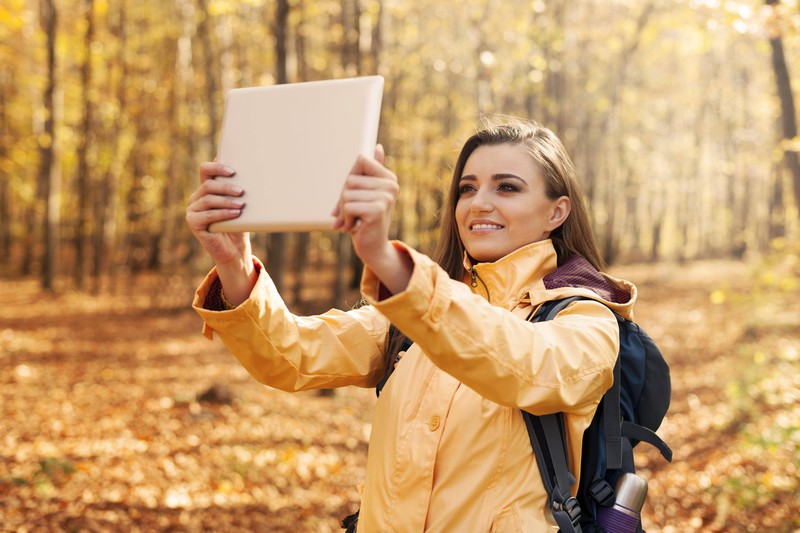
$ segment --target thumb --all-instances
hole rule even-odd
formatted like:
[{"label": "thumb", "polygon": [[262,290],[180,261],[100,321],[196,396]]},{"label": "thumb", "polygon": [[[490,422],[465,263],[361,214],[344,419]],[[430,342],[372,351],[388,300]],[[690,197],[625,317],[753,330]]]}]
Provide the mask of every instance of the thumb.
[{"label": "thumb", "polygon": [[385,154],[384,147],[379,142],[376,146],[375,151],[375,155],[374,157],[382,166],[385,162]]}]

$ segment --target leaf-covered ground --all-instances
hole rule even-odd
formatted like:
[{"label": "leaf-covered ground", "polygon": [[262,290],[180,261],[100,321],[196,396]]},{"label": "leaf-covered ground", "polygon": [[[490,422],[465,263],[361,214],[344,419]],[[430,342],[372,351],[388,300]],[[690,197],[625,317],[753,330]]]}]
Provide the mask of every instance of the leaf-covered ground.
[{"label": "leaf-covered ground", "polygon": [[[176,279],[131,281],[124,292],[97,298],[71,293],[44,298],[33,281],[0,281],[4,303],[0,310],[0,531],[239,531],[314,532],[339,531],[337,521],[357,508],[358,486],[363,477],[374,392],[348,388],[328,397],[314,393],[286,394],[255,383],[217,341],[209,342],[200,335],[200,320],[188,307],[194,280]],[[659,433],[673,446],[676,461],[668,466],[654,453],[643,449],[639,460],[651,486],[644,517],[649,532],[800,532],[800,451],[800,293],[795,279],[778,269],[757,275],[743,263],[708,262],[699,264],[620,267],[614,273],[636,281],[640,289],[639,323],[658,341],[673,366],[673,406]]]}]

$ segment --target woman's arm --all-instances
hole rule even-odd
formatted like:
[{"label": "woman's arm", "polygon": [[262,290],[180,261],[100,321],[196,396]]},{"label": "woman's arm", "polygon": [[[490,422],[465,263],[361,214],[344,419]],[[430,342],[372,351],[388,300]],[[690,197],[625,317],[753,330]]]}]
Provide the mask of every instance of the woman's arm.
[{"label": "woman's arm", "polygon": [[250,297],[235,309],[222,313],[207,310],[204,305],[217,280],[214,270],[209,274],[196,293],[193,306],[204,321],[205,334],[210,337],[214,331],[236,358],[257,381],[282,390],[291,391],[320,388],[332,388],[349,385],[373,387],[384,374],[383,348],[389,321],[370,306],[348,311],[331,310],[318,316],[296,316],[289,311],[271,280],[259,262],[254,260],[259,272],[255,286]]},{"label": "woman's arm", "polygon": [[377,297],[377,281],[368,271],[361,286],[367,300],[418,344],[434,364],[486,398],[500,404],[523,409],[536,414],[591,411],[613,381],[613,368],[618,349],[618,325],[613,313],[603,303],[582,300],[572,304],[554,320],[533,324],[505,309],[491,304],[469,290],[467,285],[449,278],[440,267],[424,255],[408,248],[414,263],[414,270],[406,291],[381,301]]}]

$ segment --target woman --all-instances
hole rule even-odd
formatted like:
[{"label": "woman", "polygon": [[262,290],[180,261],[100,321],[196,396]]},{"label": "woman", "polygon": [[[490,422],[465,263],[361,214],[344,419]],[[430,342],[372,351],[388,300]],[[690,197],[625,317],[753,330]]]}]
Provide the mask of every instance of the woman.
[{"label": "woman", "polygon": [[[232,171],[212,162],[201,166],[201,186],[191,197],[186,221],[217,265],[197,291],[194,307],[204,319],[207,336],[215,331],[256,380],[287,391],[354,385],[373,388],[391,365],[404,334],[414,342],[401,356],[376,405],[358,527],[359,532],[546,531],[553,522],[520,409],[539,414],[566,412],[571,465],[580,465],[581,436],[609,385],[618,348],[618,324],[611,310],[630,318],[636,293],[632,284],[598,273],[602,266],[568,155],[554,133],[534,123],[515,120],[481,130],[466,141],[455,166],[435,261],[404,244],[388,240],[390,215],[398,192],[397,178],[383,166],[383,154],[357,160],[334,211],[338,230],[350,232],[356,252],[365,265],[361,289],[368,306],[346,312],[333,310],[316,317],[296,317],[287,310],[261,263],[251,256],[247,236],[207,233],[208,223],[238,216],[240,192],[213,176],[230,176]],[[534,324],[525,319],[543,302],[575,295],[588,297],[573,303],[553,320]]]}]

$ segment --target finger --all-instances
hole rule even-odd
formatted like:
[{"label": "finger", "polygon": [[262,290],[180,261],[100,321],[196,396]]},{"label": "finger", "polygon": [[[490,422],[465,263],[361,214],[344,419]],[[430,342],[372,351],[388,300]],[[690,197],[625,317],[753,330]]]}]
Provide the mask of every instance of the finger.
[{"label": "finger", "polygon": [[211,209],[230,208],[240,209],[245,206],[245,202],[238,198],[228,196],[214,195],[207,195],[199,199],[195,204],[195,208],[199,211]]},{"label": "finger", "polygon": [[199,169],[199,175],[201,183],[216,177],[230,177],[235,174],[235,170],[228,166],[218,162],[205,162],[200,164]]},{"label": "finger", "polygon": [[394,173],[385,167],[382,163],[375,159],[360,155],[357,159],[350,173],[352,175],[356,175],[389,178],[395,180],[397,179]]},{"label": "finger", "polygon": [[335,230],[340,228],[344,223],[344,218],[342,215],[341,199],[337,203],[330,215],[334,217],[334,221],[331,228]]},{"label": "finger", "polygon": [[386,164],[385,163],[385,152],[384,148],[382,144],[378,143],[376,146],[375,151],[375,155],[374,157],[376,161],[377,161],[382,165]]},{"label": "finger", "polygon": [[353,190],[364,190],[379,191],[381,190],[392,193],[399,191],[399,185],[396,178],[387,176],[375,176],[351,175],[346,178],[343,192]]},{"label": "finger", "polygon": [[364,207],[352,202],[346,202],[342,201],[339,214],[335,223],[334,224],[334,228],[344,232],[350,231],[356,224],[360,215],[364,213]]},{"label": "finger", "polygon": [[217,208],[243,208],[245,204],[244,200],[227,194],[213,194],[205,192],[197,191],[190,197],[190,201],[187,210],[196,211],[200,211]]},{"label": "finger", "polygon": [[351,203],[359,202],[364,203],[370,202],[380,206],[385,209],[393,205],[395,197],[392,190],[382,189],[349,189],[342,192],[341,199],[341,203],[344,207]]},{"label": "finger", "polygon": [[378,202],[372,201],[353,201],[344,204],[344,211],[342,216],[343,222],[340,228],[343,231],[350,231],[361,226],[369,226],[380,225],[385,221],[388,212],[386,206]]},{"label": "finger", "polygon": [[202,182],[200,186],[189,196],[189,202],[193,203],[208,195],[215,195],[233,197],[240,197],[244,195],[244,190],[240,187],[226,180],[208,179]]},{"label": "finger", "polygon": [[210,210],[187,212],[186,219],[187,224],[194,233],[207,233],[209,225],[213,223],[237,218],[241,215],[242,209],[215,209]]}]

